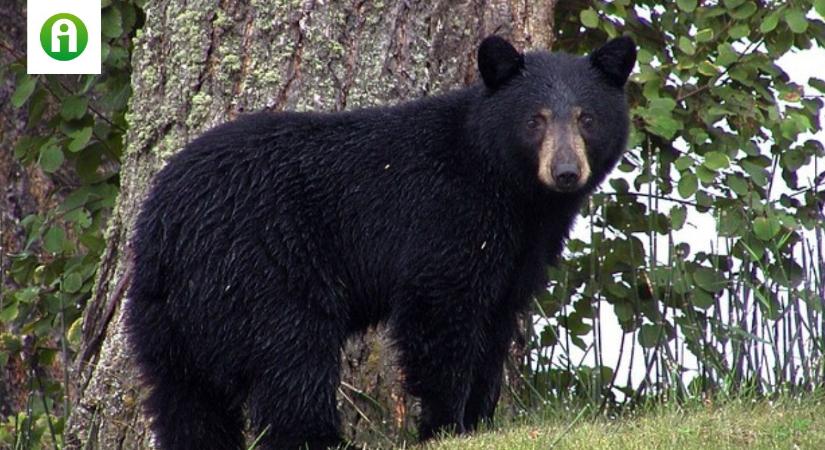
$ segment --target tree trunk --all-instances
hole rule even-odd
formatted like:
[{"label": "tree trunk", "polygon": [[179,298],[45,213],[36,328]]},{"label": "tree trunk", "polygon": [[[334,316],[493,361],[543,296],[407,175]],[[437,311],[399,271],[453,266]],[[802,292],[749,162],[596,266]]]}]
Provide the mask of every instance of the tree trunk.
[{"label": "tree trunk", "polygon": [[[96,288],[84,315],[83,344],[75,368],[74,405],[66,435],[67,448],[151,448],[150,437],[138,404],[142,394],[124,337],[120,306],[128,283],[128,238],[137,212],[151,179],[167,158],[202,132],[247,110],[274,109],[331,111],[399,101],[442,92],[475,80],[475,51],[482,37],[493,32],[507,36],[523,47],[550,47],[553,2],[537,0],[395,1],[165,0],[147,3],[145,27],[136,36],[132,67],[133,96],[130,102],[128,143],[122,167],[120,196],[107,231],[108,246],[101,261]],[[349,343],[345,351],[344,373],[339,398],[347,436],[385,448],[400,440],[411,418],[409,400],[401,393],[392,355],[379,329]]]}]

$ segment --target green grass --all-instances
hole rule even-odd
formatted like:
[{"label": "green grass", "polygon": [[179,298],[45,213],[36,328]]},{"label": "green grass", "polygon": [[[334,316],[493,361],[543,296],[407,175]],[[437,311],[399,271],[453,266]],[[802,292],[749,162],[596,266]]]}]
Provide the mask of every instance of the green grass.
[{"label": "green grass", "polygon": [[618,419],[584,417],[577,421],[573,418],[561,419],[557,417],[534,418],[493,431],[475,434],[469,437],[446,439],[429,446],[426,450],[447,450],[506,449],[511,450],[554,449],[728,449],[825,449],[825,402],[811,398],[801,400],[761,401],[753,402],[733,401],[723,405],[697,404],[689,407],[660,406]]}]

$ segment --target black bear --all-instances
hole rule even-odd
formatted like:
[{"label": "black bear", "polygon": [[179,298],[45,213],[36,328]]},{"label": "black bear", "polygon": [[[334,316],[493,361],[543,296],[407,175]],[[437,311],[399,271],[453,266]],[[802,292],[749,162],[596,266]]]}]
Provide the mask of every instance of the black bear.
[{"label": "black bear", "polygon": [[405,376],[406,390],[421,400],[419,435],[423,441],[442,431],[464,434],[492,416],[498,399],[504,359],[515,330],[517,312],[525,308],[531,295],[546,286],[545,269],[559,254],[582,201],[606,176],[625,150],[629,123],[624,87],[636,60],[635,43],[628,37],[615,38],[586,57],[540,51],[521,53],[499,36],[485,38],[477,51],[481,82],[455,91],[394,106],[335,113],[259,112],[212,129],[178,152],[158,174],[138,218],[133,239],[133,278],[126,307],[126,327],[143,381],[150,388],[145,406],[161,449],[242,449],[245,412],[264,449],[335,447],[343,442],[336,405],[341,347],[348,337],[382,321],[388,324]]}]

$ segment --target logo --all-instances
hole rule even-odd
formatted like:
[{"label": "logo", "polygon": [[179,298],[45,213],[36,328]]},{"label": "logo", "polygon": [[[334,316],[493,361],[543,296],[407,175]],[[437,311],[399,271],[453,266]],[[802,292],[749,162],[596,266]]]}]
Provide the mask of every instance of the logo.
[{"label": "logo", "polygon": [[41,45],[46,54],[55,59],[61,61],[69,61],[79,56],[85,49],[88,43],[88,32],[84,23],[77,17],[68,13],[61,13],[51,16],[43,25],[40,32],[40,39]]},{"label": "logo", "polygon": [[26,73],[31,74],[101,74],[101,62],[102,51],[101,32],[102,0],[26,0],[27,39],[26,44]]}]

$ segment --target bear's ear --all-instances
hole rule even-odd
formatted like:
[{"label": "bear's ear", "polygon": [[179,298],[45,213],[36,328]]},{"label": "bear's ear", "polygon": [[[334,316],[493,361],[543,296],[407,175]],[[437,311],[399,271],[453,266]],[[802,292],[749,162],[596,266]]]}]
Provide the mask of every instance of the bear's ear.
[{"label": "bear's ear", "polygon": [[611,83],[618,87],[623,87],[627,80],[635,64],[637,51],[635,43],[630,37],[623,36],[613,39],[592,53],[589,58],[593,66],[603,73]]},{"label": "bear's ear", "polygon": [[491,35],[484,39],[479,48],[478,53],[478,66],[483,80],[486,86],[491,89],[497,89],[509,79],[520,72],[524,64],[524,60],[523,55],[516,50],[508,41],[499,36]]}]

